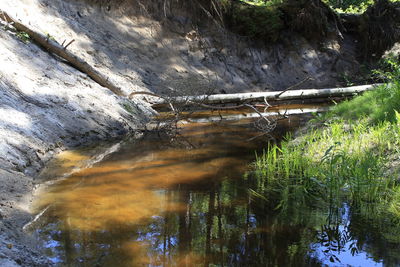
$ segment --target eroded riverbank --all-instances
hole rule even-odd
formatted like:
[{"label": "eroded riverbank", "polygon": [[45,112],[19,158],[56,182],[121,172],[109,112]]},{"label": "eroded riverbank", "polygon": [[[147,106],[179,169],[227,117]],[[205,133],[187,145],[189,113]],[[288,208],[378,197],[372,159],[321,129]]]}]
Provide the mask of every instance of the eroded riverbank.
[{"label": "eroded riverbank", "polygon": [[118,140],[141,129],[153,112],[143,104],[138,104],[116,96],[89,79],[78,71],[59,61],[35,45],[22,43],[0,27],[0,62],[0,136],[0,266],[22,265],[27,266],[45,266],[49,263],[41,255],[35,244],[22,230],[22,226],[31,219],[29,207],[34,187],[34,177],[53,156],[66,149],[105,140]]}]

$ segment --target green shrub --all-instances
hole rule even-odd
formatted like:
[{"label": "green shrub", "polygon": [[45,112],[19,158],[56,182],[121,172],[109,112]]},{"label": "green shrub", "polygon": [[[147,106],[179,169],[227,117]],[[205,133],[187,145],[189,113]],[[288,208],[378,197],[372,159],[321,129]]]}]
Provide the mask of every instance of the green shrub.
[{"label": "green shrub", "polygon": [[325,2],[338,12],[349,13],[361,13],[365,11],[370,5],[374,4],[374,0],[325,0]]},{"label": "green shrub", "polygon": [[237,4],[233,6],[229,15],[228,20],[231,28],[242,36],[259,39],[269,42],[275,42],[279,37],[281,32],[284,27],[284,22],[282,19],[282,13],[279,8],[278,1],[276,4],[264,5]]}]

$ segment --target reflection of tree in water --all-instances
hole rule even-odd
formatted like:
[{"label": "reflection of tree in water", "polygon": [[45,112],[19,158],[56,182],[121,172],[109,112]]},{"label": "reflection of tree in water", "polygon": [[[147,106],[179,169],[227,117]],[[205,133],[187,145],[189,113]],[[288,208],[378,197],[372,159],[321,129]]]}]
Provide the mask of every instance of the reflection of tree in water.
[{"label": "reflection of tree in water", "polygon": [[[245,149],[241,143],[232,150],[234,139],[225,138],[216,140],[218,153],[210,156],[207,150],[197,154],[179,154],[181,161],[175,159],[178,154],[168,154],[173,160],[157,165],[157,171],[173,173],[185,161],[200,163],[202,168],[209,167],[213,159],[228,155],[228,160],[214,166],[212,171],[206,173],[204,179],[179,180],[179,175],[160,180],[152,177],[159,172],[146,172],[144,178],[140,176],[141,171],[156,168],[151,165],[138,165],[131,178],[131,172],[119,171],[121,165],[109,165],[107,171],[114,175],[101,179],[101,166],[92,170],[92,176],[86,176],[79,192],[85,193],[84,186],[103,197],[111,188],[99,186],[108,183],[121,183],[114,189],[130,196],[139,192],[124,191],[125,187],[137,188],[142,185],[145,192],[144,197],[154,197],[161,206],[147,210],[141,217],[131,213],[129,219],[106,223],[113,218],[105,215],[99,225],[93,215],[101,217],[102,211],[83,210],[79,223],[87,218],[95,221],[88,221],[85,230],[74,230],[74,223],[68,219],[77,215],[75,210],[73,215],[57,213],[58,218],[47,217],[49,221],[41,229],[51,257],[68,266],[197,266],[321,266],[333,260],[335,265],[340,259],[340,253],[347,251],[357,254],[366,253],[377,261],[381,260],[389,266],[400,265],[398,247],[400,243],[400,227],[394,222],[376,215],[372,208],[364,207],[355,207],[349,204],[343,205],[339,198],[326,203],[318,193],[318,183],[303,185],[276,179],[274,183],[250,174],[242,177],[230,156]],[[112,202],[114,198],[123,197],[112,191],[106,200],[115,205],[131,204],[128,209],[120,209],[126,213],[144,203],[148,205],[150,199],[143,201],[135,196]],[[184,149],[177,151],[180,153],[190,147],[192,152],[211,145],[203,142],[203,135],[195,132],[197,139],[175,140],[173,144],[163,144],[169,148],[179,141]],[[142,159],[146,156],[151,143],[156,143],[152,138],[149,143],[135,148],[143,152]],[[93,198],[89,206],[94,206],[103,198]],[[157,155],[150,153],[154,160],[161,160]],[[130,169],[135,163],[124,162]],[[137,183],[140,179],[144,179],[146,184]],[[102,226],[97,229],[89,224]],[[111,213],[117,217],[119,211]],[[168,179],[176,181],[168,184]],[[63,192],[55,192],[58,196]]]},{"label": "reflection of tree in water", "polygon": [[[212,183],[208,187],[191,185],[179,185],[159,193],[165,195],[166,205],[170,205],[176,202],[184,204],[179,212],[173,210],[135,225],[113,225],[104,231],[94,232],[81,232],[69,230],[68,221],[61,225],[57,226],[58,230],[49,232],[51,239],[59,241],[60,245],[57,249],[68,252],[62,256],[62,261],[72,266],[79,264],[83,266],[107,266],[111,264],[122,266],[142,265],[169,266],[215,265],[220,266],[322,266],[321,260],[340,261],[340,252],[350,250],[355,255],[361,251],[365,251],[377,260],[382,259],[389,265],[397,265],[399,261],[398,256],[393,252],[399,242],[389,242],[385,237],[391,229],[371,215],[367,221],[361,211],[354,211],[347,205],[327,213],[324,207],[317,208],[304,205],[300,207],[294,203],[287,203],[288,210],[273,210],[274,203],[266,203],[264,199],[258,199],[247,190],[255,185],[253,180],[247,179],[225,180],[221,182]],[[316,247],[321,247],[322,256],[316,253]],[[275,206],[280,202],[276,199]]]},{"label": "reflection of tree in water", "polygon": [[[260,205],[250,198],[246,188],[248,181],[238,180],[213,185],[209,192],[196,192],[186,188],[186,190],[181,187],[179,192],[174,191],[176,199],[185,200],[188,205],[185,211],[178,214],[174,213],[169,213],[165,215],[163,231],[163,251],[162,256],[165,260],[163,265],[172,265],[187,266],[196,263],[207,266],[211,264],[222,266],[287,266],[295,262],[301,265],[319,265],[317,261],[311,258],[304,259],[309,243],[305,242],[304,235],[312,236],[311,231],[302,226],[286,225],[286,222],[281,222],[274,212],[268,212]],[[158,258],[159,252],[154,249],[159,246],[155,242],[152,246],[152,259]],[[178,242],[173,245],[169,245],[171,240]]]}]

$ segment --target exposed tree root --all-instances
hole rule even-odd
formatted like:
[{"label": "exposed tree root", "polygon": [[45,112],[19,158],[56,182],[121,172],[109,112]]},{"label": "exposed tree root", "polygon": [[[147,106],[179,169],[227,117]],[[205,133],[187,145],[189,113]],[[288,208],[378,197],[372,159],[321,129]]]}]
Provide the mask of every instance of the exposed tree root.
[{"label": "exposed tree root", "polygon": [[399,27],[400,21],[400,7],[399,3],[393,3],[386,0],[378,0],[373,6],[369,7],[365,13],[361,17],[359,31],[361,38],[362,52],[364,57],[364,61],[374,61],[381,58],[381,56],[397,42],[400,41],[400,31]]},{"label": "exposed tree root", "polygon": [[346,32],[358,35],[360,40],[359,45],[360,55],[362,60],[368,62],[374,62],[380,59],[387,50],[392,48],[395,43],[400,41],[400,30],[398,25],[400,24],[400,4],[384,0],[380,0],[368,8],[367,11],[360,15],[356,14],[341,14],[340,17],[346,30]]}]

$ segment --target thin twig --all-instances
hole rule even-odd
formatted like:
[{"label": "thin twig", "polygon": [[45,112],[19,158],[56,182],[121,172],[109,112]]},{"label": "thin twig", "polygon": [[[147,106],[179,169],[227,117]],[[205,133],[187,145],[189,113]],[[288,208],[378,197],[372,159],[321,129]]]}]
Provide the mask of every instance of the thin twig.
[{"label": "thin twig", "polygon": [[128,98],[132,98],[135,95],[148,95],[164,99],[166,99],[166,98],[160,95],[154,93],[143,91],[136,91],[138,92],[133,92],[129,94]]},{"label": "thin twig", "polygon": [[249,104],[245,104],[243,105],[252,109],[263,119],[267,122],[270,123],[270,121],[261,113],[253,106]]},{"label": "thin twig", "polygon": [[312,78],[308,76],[309,77],[307,77],[301,81],[287,88],[281,92],[276,95],[275,97],[278,97],[287,91],[292,89],[300,85],[308,80],[312,80],[314,78]]},{"label": "thin twig", "polygon": [[201,107],[217,110],[223,110],[238,109],[246,106],[247,105],[243,104],[235,106],[230,106],[226,107],[222,106],[214,106],[205,104],[192,101],[188,101],[191,102],[189,103],[196,104]]},{"label": "thin twig", "polygon": [[253,141],[253,140],[265,135],[270,134],[268,132],[264,132],[260,134],[246,140],[248,142]]},{"label": "thin twig", "polygon": [[66,50],[68,46],[70,46],[74,41],[75,43],[75,39],[72,39],[69,43],[64,46],[64,50]]}]

